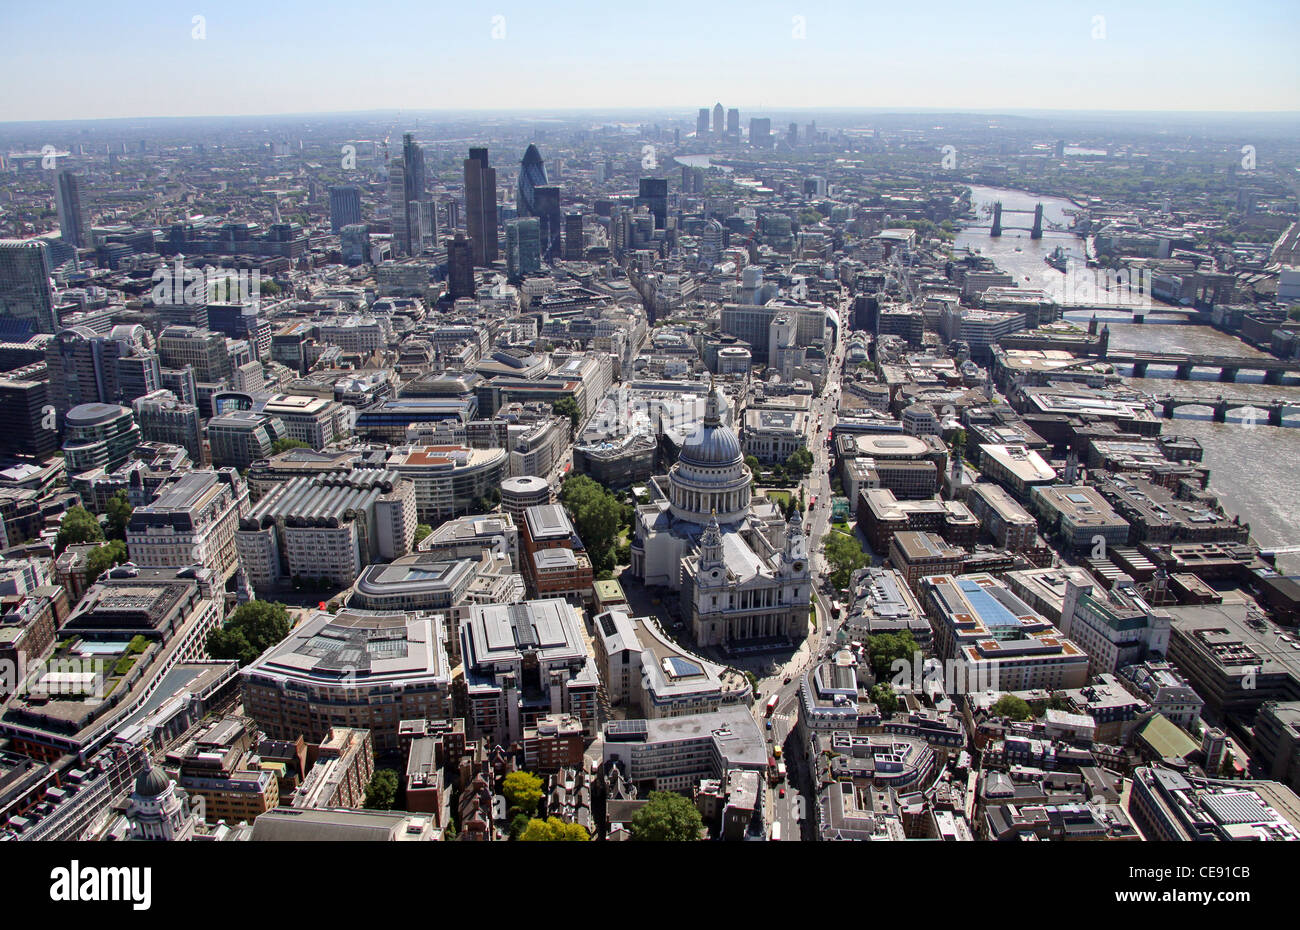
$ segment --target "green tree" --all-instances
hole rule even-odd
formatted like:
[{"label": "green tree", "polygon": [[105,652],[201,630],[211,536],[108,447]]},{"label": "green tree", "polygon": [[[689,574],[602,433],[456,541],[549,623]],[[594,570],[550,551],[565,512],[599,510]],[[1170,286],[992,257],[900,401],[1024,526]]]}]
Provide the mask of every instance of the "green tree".
[{"label": "green tree", "polygon": [[93,583],[102,573],[113,566],[122,564],[127,561],[127,550],[126,545],[121,539],[114,539],[92,551],[87,559],[86,578],[87,584]]},{"label": "green tree", "polygon": [[573,823],[567,823],[556,817],[552,816],[544,820],[534,818],[529,820],[527,825],[518,837],[522,841],[586,841],[591,839],[583,825]]},{"label": "green tree", "polygon": [[418,524],[415,529],[413,541],[413,544],[417,545],[432,532],[432,527],[426,524]]},{"label": "green tree", "polygon": [[654,791],[648,795],[647,803],[634,814],[631,824],[633,841],[684,842],[698,840],[703,824],[699,811],[687,798],[670,792]]},{"label": "green tree", "polygon": [[289,633],[291,622],[285,605],[281,603],[255,600],[238,606],[224,626],[209,633],[207,645],[209,657],[220,659],[237,659],[241,665],[247,665],[268,648],[282,641]]},{"label": "green tree", "polygon": [[126,532],[133,510],[129,502],[125,491],[119,491],[108,500],[105,512],[107,523],[107,534],[109,538],[125,541],[126,537]]},{"label": "green tree", "polygon": [[274,441],[272,447],[272,454],[278,454],[292,449],[305,448],[310,448],[309,444],[303,441],[286,437]]},{"label": "green tree", "polygon": [[68,509],[61,521],[55,544],[56,552],[62,553],[69,545],[81,544],[93,542],[102,542],[105,538],[103,531],[96,517],[82,506],[78,505]]},{"label": "green tree", "polygon": [[868,564],[869,559],[855,536],[835,531],[826,534],[824,548],[826,559],[831,568],[830,580],[837,589],[847,588],[853,572]]},{"label": "green tree", "polygon": [[520,811],[515,814],[510,821],[509,832],[511,839],[516,840],[520,839],[525,830],[533,820],[527,813]]},{"label": "green tree", "polygon": [[542,796],[542,778],[525,771],[515,771],[507,774],[502,780],[502,792],[510,808],[530,814],[535,812]]},{"label": "green tree", "polygon": [[761,464],[756,456],[753,455],[749,455],[744,457],[744,463],[749,469],[752,475],[756,477],[760,470]]},{"label": "green tree", "polygon": [[364,807],[371,810],[392,810],[397,799],[398,781],[397,774],[393,769],[376,769],[368,786],[365,793]]},{"label": "green tree", "polygon": [[914,657],[919,648],[910,631],[904,631],[900,633],[888,633],[871,635],[868,639],[867,648],[870,662],[878,679],[886,679],[891,675],[894,662],[900,660],[906,661],[910,667],[913,663]]},{"label": "green tree", "polygon": [[810,473],[813,466],[813,456],[807,448],[799,448],[788,457],[785,464],[785,468],[788,473],[795,476],[805,476]]},{"label": "green tree", "polygon": [[280,286],[273,280],[268,280],[260,281],[259,292],[261,296],[278,296],[281,292]]},{"label": "green tree", "polygon": [[1028,703],[1019,697],[1008,693],[1001,696],[991,707],[991,711],[995,716],[1007,718],[1014,721],[1024,721],[1032,719],[1034,715]]},{"label": "green tree", "polygon": [[574,397],[570,396],[566,396],[560,398],[553,403],[552,412],[558,416],[566,416],[570,419],[572,427],[577,430],[581,416],[581,411]]},{"label": "green tree", "polygon": [[615,547],[628,510],[620,500],[588,476],[583,475],[571,478],[565,482],[559,498],[570,516],[592,562],[593,570],[599,572],[612,569],[616,562]]},{"label": "green tree", "polygon": [[882,681],[871,687],[869,694],[870,700],[878,706],[882,714],[892,714],[898,710],[900,702],[891,685],[887,682]]}]

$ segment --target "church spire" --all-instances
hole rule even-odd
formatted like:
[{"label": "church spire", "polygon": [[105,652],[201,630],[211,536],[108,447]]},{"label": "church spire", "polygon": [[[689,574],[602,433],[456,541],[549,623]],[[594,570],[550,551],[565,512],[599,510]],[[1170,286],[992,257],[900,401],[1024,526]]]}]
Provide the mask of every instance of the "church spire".
[{"label": "church spire", "polygon": [[716,509],[711,511],[709,521],[705,528],[701,541],[701,566],[708,566],[721,565],[723,561],[721,532],[716,516]]},{"label": "church spire", "polygon": [[721,424],[721,413],[718,395],[711,375],[709,390],[706,401],[706,407],[704,421],[704,427],[719,427]]}]

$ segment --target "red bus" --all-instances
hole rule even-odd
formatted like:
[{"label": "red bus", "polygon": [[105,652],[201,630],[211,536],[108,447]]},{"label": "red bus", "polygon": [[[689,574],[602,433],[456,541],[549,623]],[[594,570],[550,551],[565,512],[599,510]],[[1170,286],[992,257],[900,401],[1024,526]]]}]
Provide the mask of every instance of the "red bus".
[{"label": "red bus", "polygon": [[779,694],[772,694],[766,705],[766,710],[765,717],[771,717],[776,709],[779,699]]}]

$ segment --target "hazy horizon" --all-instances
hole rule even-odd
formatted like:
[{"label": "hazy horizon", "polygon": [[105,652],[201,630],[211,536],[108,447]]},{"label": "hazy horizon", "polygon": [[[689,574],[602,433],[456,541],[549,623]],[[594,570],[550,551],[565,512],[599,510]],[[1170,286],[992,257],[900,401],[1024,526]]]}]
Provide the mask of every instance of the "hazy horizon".
[{"label": "hazy horizon", "polygon": [[869,111],[1287,114],[1300,111],[1300,25],[1290,2],[1265,0],[1235,9],[1229,17],[1213,3],[1152,0],[1139,9],[1107,10],[1102,3],[1069,0],[1050,6],[1016,0],[981,9],[950,0],[875,14],[845,0],[703,5],[667,0],[651,8],[607,7],[590,0],[572,0],[560,6],[505,2],[482,8],[391,0],[359,5],[327,0],[258,4],[245,0],[183,8],[158,0],[129,0],[123,3],[14,6],[0,12],[0,47],[12,73],[33,79],[0,101],[0,122],[289,116],[379,112],[539,112],[670,109],[687,111],[719,101],[752,113],[828,110]]}]

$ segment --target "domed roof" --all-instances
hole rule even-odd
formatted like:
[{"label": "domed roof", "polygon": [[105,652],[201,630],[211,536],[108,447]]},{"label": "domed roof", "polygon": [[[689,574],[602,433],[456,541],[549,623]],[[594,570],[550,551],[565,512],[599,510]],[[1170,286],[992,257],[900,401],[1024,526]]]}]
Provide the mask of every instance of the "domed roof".
[{"label": "domed roof", "polygon": [[140,772],[136,779],[134,793],[139,796],[149,798],[161,796],[171,785],[170,780],[164,772],[146,761],[146,768]]},{"label": "domed roof", "polygon": [[679,461],[692,465],[712,467],[738,464],[744,460],[740,442],[734,430],[721,424],[719,403],[716,390],[711,390],[708,396],[703,427],[699,433],[692,436],[680,452]]}]

